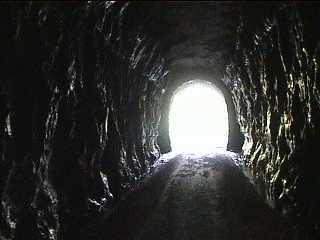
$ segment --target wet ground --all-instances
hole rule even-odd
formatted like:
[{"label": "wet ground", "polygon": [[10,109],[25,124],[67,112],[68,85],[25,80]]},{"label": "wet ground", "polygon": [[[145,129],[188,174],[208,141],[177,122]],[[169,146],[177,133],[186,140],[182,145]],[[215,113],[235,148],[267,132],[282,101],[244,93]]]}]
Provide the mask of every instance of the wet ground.
[{"label": "wet ground", "polygon": [[108,239],[158,240],[236,240],[268,240],[293,239],[288,226],[281,218],[260,199],[250,182],[236,165],[231,155],[226,152],[221,153],[202,155],[179,155],[171,157],[169,161],[159,165],[152,176],[147,178],[139,188],[120,203],[103,224]]}]

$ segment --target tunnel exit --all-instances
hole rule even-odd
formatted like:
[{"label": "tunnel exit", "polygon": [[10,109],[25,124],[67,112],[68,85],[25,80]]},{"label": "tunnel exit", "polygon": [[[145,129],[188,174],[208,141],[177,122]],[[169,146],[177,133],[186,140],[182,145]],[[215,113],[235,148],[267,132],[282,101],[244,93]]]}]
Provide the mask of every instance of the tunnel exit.
[{"label": "tunnel exit", "polygon": [[212,152],[217,148],[226,148],[228,140],[228,115],[226,102],[222,93],[209,82],[198,80],[193,80],[183,85],[177,89],[172,99],[169,115],[169,132],[172,150],[174,152],[193,153]]}]

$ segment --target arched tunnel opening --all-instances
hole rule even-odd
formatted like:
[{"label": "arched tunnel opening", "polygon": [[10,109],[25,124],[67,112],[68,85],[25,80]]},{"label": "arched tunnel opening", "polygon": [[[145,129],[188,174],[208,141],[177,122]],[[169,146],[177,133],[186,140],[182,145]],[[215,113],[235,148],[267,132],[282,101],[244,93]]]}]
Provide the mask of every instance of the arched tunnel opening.
[{"label": "arched tunnel opening", "polygon": [[[172,83],[166,90],[163,97],[163,101],[161,107],[161,115],[157,140],[161,153],[176,152],[203,152],[218,151],[217,147],[223,149],[233,152],[240,153],[244,142],[244,136],[240,129],[231,92],[217,74],[215,70],[199,67],[187,67],[179,65],[171,69],[170,73],[167,77],[167,81]],[[203,109],[203,114],[211,112],[211,117],[207,118],[201,119],[202,123],[197,132],[197,125],[192,123],[194,119],[185,119],[180,127],[181,132],[184,127],[187,129],[185,133],[182,133],[182,142],[188,140],[189,147],[181,147],[179,151],[175,151],[170,138],[170,112],[175,97],[178,92],[183,93],[184,89],[190,87],[190,91],[192,96],[192,86],[200,86],[208,91],[202,96],[207,96],[207,99],[201,98],[203,102],[197,102],[195,96],[190,99],[180,101],[182,106],[179,109],[187,115],[192,114],[192,108],[189,108],[188,105],[193,106],[198,113]],[[202,134],[206,140],[202,141],[196,141],[192,143],[193,136],[187,132],[192,129],[198,137],[198,140]],[[195,91],[194,95],[201,95],[199,91]],[[215,112],[216,106],[221,112]],[[198,115],[193,117],[199,119],[202,118]],[[221,140],[215,140],[216,135]],[[208,108],[206,112],[204,108]],[[190,124],[189,128],[186,124]],[[207,142],[207,145],[202,142]],[[207,127],[203,124],[207,124]]]},{"label": "arched tunnel opening", "polygon": [[[0,239],[13,240],[35,239],[52,240],[95,240],[110,239],[114,240],[237,239],[281,240],[286,239],[307,240],[320,239],[320,178],[319,174],[320,102],[319,66],[320,62],[320,35],[319,28],[320,4],[315,2],[226,2],[210,1],[202,2],[174,1],[82,1],[69,3],[54,1],[6,1],[0,4],[0,203]],[[210,100],[210,96],[220,96],[219,100]],[[209,116],[202,116],[202,109],[206,114],[213,110]],[[221,141],[210,138],[221,135]]]},{"label": "arched tunnel opening", "polygon": [[223,94],[215,87],[207,81],[201,80],[192,80],[177,88],[171,100],[169,115],[169,134],[172,151],[184,153],[195,153],[214,152],[215,148],[227,148],[228,136],[228,116],[226,104]]}]

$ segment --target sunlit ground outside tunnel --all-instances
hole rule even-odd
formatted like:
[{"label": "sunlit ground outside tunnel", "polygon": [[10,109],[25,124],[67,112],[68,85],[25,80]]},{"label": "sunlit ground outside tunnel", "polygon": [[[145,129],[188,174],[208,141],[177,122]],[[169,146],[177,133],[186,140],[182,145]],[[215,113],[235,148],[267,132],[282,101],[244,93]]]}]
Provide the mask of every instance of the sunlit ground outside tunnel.
[{"label": "sunlit ground outside tunnel", "polygon": [[226,103],[222,93],[208,82],[196,80],[194,80],[178,88],[172,99],[169,117],[169,131],[172,150],[173,152],[186,153],[208,153],[216,151],[218,149],[226,149],[228,138],[228,116]]}]

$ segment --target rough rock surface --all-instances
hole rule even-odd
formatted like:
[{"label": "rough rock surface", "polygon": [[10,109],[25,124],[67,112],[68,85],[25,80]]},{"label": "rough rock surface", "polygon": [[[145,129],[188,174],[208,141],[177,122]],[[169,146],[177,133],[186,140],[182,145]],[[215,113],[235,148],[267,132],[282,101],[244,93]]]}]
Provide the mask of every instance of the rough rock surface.
[{"label": "rough rock surface", "polygon": [[320,166],[318,149],[320,136],[320,128],[319,43],[319,32],[315,31],[317,19],[319,15],[319,5],[305,4],[294,5],[290,4],[260,5],[249,4],[243,7],[242,19],[238,29],[238,40],[235,55],[234,63],[229,66],[227,83],[232,92],[236,110],[241,129],[245,136],[245,143],[244,148],[247,159],[245,163],[252,171],[260,192],[270,204],[287,216],[294,217],[298,226],[303,228],[305,235],[300,239],[308,239],[312,236],[319,238],[320,210],[320,181],[318,170]]},{"label": "rough rock surface", "polygon": [[1,3],[1,62],[2,72],[0,86],[0,124],[1,138],[0,181],[1,205],[0,238],[33,239],[81,239],[81,230],[85,231],[90,222],[106,205],[110,205],[137,182],[159,156],[159,150],[156,144],[157,126],[159,118],[160,97],[162,93],[163,77],[166,73],[157,31],[149,26],[156,25],[161,28],[142,6],[123,2],[75,2],[71,3],[55,2],[34,2],[16,3]]},{"label": "rough rock surface", "polygon": [[320,132],[319,42],[318,19],[320,8],[319,4],[208,2],[204,3],[170,2],[139,3],[133,2],[86,2],[8,2],[0,4],[0,64],[1,68],[0,85],[0,238],[9,239],[84,239],[97,219],[120,201],[148,172],[160,154],[159,144],[162,152],[168,151],[170,147],[166,118],[173,91],[191,77],[211,81],[225,93],[229,114],[229,149],[241,151],[243,131],[245,139],[243,164],[252,172],[257,188],[271,206],[294,221],[305,233],[302,239],[319,238],[320,210],[318,145]]}]

